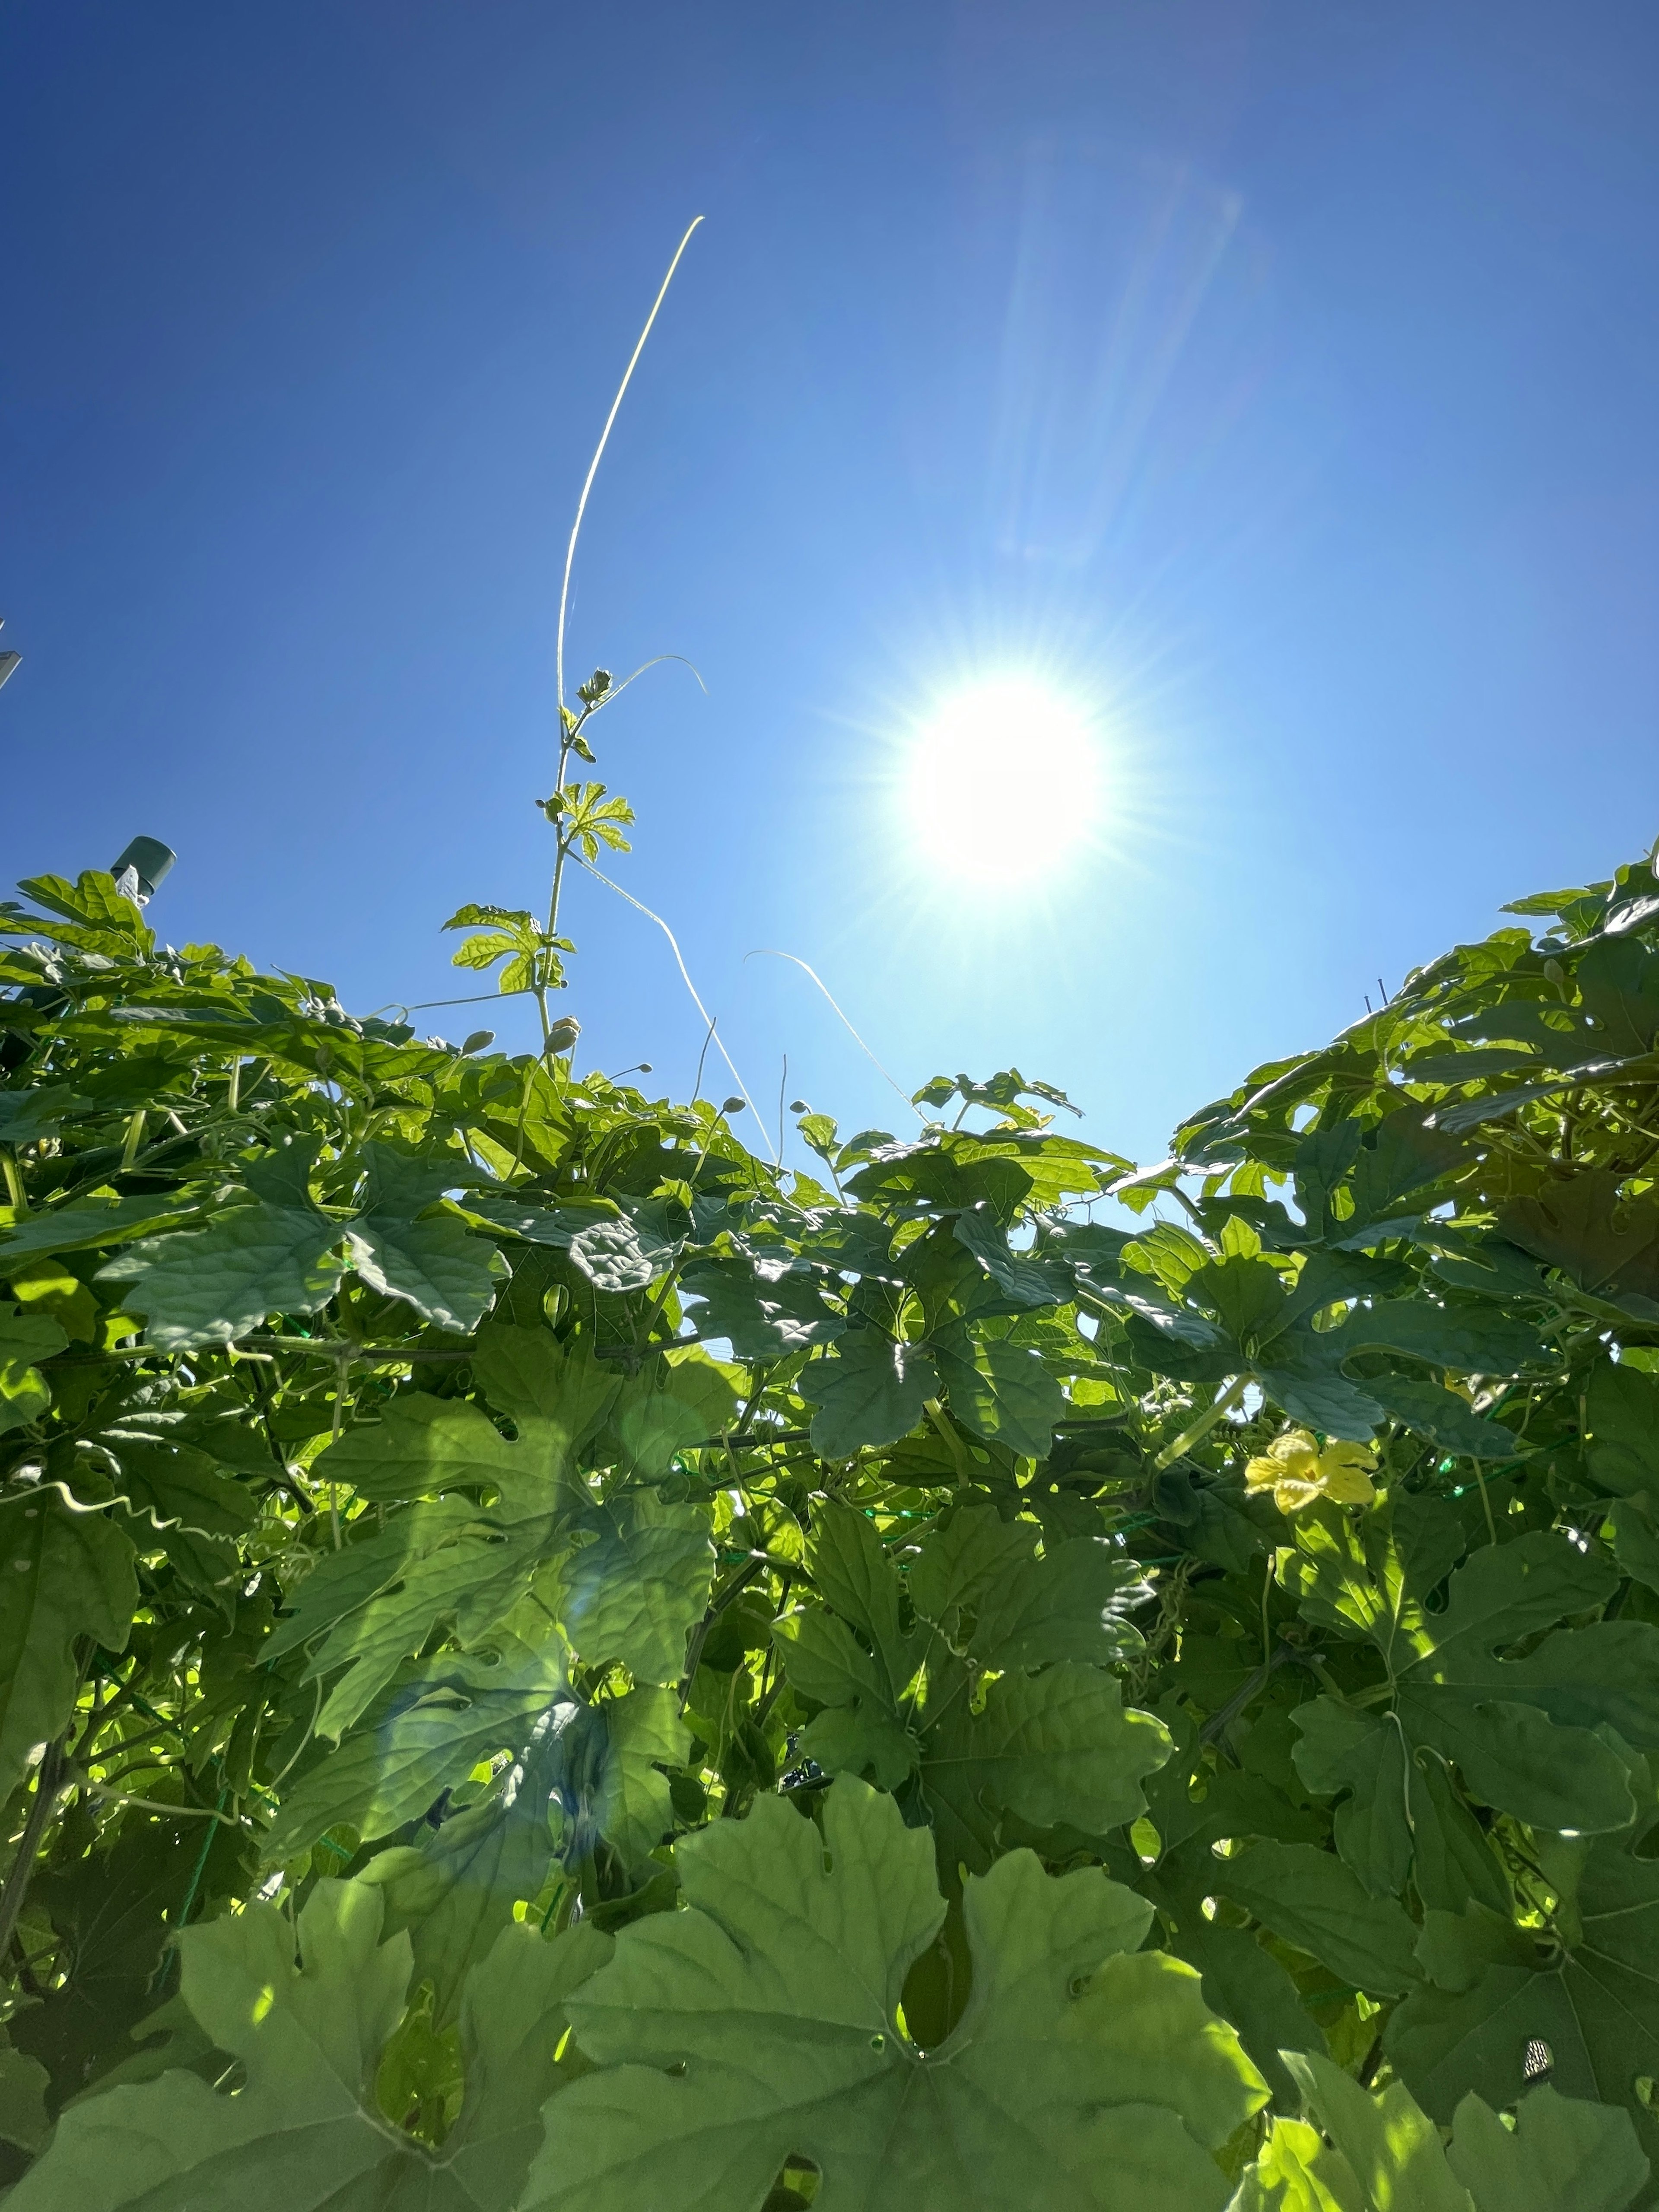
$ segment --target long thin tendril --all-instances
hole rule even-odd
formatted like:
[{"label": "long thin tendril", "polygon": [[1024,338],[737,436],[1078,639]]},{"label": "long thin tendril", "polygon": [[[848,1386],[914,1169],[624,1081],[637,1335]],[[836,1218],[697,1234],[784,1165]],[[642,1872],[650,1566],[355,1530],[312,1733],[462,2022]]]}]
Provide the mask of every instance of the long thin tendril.
[{"label": "long thin tendril", "polygon": [[755,1114],[757,1130],[776,1164],[778,1157],[752,1098],[718,1032],[715,1018],[709,1015],[693,984],[673,931],[662,917],[624,890],[577,854],[576,861],[589,874],[658,926],[667,938],[684,985],[749,1110]]},{"label": "long thin tendril", "polygon": [[560,599],[556,648],[556,689],[562,717],[565,708],[564,648],[568,599],[575,553],[586,503],[606,445],[630,381],[683,255],[695,230],[704,219],[701,215],[689,226],[672,258],[617,392],[597,445],[580,495],[568,547]]},{"label": "long thin tendril", "polygon": [[863,1038],[815,969],[796,955],[775,948],[757,948],[744,957],[774,957],[788,961],[802,969],[818,989],[855,1042],[889,1085],[926,1127],[928,1121],[908,1094],[905,1093]]}]

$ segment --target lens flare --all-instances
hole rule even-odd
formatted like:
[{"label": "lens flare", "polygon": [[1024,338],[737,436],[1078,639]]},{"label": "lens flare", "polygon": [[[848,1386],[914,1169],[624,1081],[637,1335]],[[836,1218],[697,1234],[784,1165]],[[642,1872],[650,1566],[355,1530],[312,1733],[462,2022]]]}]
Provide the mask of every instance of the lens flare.
[{"label": "lens flare", "polygon": [[1051,875],[1089,842],[1100,817],[1103,799],[1100,750],[1086,715],[1063,698],[1032,682],[1010,678],[983,681],[944,699],[919,726],[907,748],[900,775],[899,800],[907,842],[926,872],[985,887],[1018,889]]}]

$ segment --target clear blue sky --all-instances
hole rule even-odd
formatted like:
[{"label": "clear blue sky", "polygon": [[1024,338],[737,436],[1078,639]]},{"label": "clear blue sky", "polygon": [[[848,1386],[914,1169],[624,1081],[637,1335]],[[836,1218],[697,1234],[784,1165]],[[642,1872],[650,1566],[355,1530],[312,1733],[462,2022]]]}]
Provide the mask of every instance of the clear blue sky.
[{"label": "clear blue sky", "polygon": [[[1640,0],[1022,0],[578,7],[556,0],[288,0],[281,8],[18,0],[3,24],[0,611],[24,664],[0,698],[4,876],[103,863],[137,830],[179,848],[156,922],[332,981],[359,1010],[464,990],[437,926],[463,898],[534,903],[547,871],[555,602],[571,506],[619,368],[684,222],[705,214],[599,476],[571,621],[577,672],[678,651],[702,672],[654,671],[599,725],[606,775],[642,816],[620,879],[667,916],[756,1095],[787,1086],[853,1124],[901,1110],[797,971],[745,953],[779,945],[814,963],[904,1085],[1016,1060],[1088,1103],[1090,1134],[1156,1158],[1174,1121],[1267,1056],[1321,1041],[1376,991],[1525,890],[1607,872],[1659,830],[1659,15]],[[896,737],[941,688],[1033,667],[1104,719],[1118,816],[1098,852],[1017,906],[917,881],[887,785]],[[689,1087],[701,1031],[657,933],[586,882],[571,905],[585,1058]],[[1022,850],[1044,832],[1023,804],[1017,744],[997,804]],[[416,1018],[456,1036],[491,1014],[462,1007]]]}]

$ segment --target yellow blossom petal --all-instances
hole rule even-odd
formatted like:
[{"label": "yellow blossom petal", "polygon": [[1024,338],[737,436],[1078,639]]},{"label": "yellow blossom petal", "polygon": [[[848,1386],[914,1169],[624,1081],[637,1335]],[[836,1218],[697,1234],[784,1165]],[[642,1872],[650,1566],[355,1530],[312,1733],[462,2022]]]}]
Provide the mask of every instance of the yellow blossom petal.
[{"label": "yellow blossom petal", "polygon": [[1322,1470],[1322,1485],[1324,1495],[1334,1502],[1346,1504],[1368,1505],[1375,1501],[1376,1492],[1368,1474],[1363,1468],[1349,1464]]},{"label": "yellow blossom petal", "polygon": [[1322,1491],[1317,1482],[1287,1477],[1276,1483],[1274,1489],[1274,1501],[1279,1511],[1288,1516],[1317,1500]]}]

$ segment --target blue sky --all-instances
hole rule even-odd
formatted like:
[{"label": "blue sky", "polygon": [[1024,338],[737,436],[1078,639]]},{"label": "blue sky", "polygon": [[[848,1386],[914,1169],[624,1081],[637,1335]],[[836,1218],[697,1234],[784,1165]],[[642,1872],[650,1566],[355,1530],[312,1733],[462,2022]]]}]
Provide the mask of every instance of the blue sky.
[{"label": "blue sky", "polygon": [[[0,611],[24,664],[0,698],[3,874],[105,863],[135,830],[179,848],[157,925],[331,981],[359,1011],[465,990],[438,925],[464,899],[536,903],[548,871],[555,608],[569,513],[623,362],[684,223],[704,214],[601,471],[580,559],[569,643],[575,670],[686,654],[642,679],[598,726],[604,776],[641,815],[617,879],[666,917],[755,1096],[803,1095],[852,1126],[903,1111],[796,969],[747,953],[776,946],[812,963],[907,1090],[937,1072],[1017,1063],[1077,1096],[1097,1139],[1156,1158],[1174,1121],[1270,1056],[1321,1041],[1413,963],[1493,924],[1502,898],[1606,872],[1659,830],[1658,17],[1641,4],[1315,0],[854,0],[822,9],[292,0],[281,9],[33,2],[5,15]],[[920,870],[894,787],[906,733],[963,683],[1010,674],[1048,684],[1096,718],[1110,805],[1088,849],[1052,867],[1015,733],[992,806],[1033,884],[1013,897]],[[689,1089],[702,1032],[659,933],[586,881],[570,903],[584,1064],[653,1063],[665,1086]],[[416,1018],[528,1042],[522,1005]]]}]

